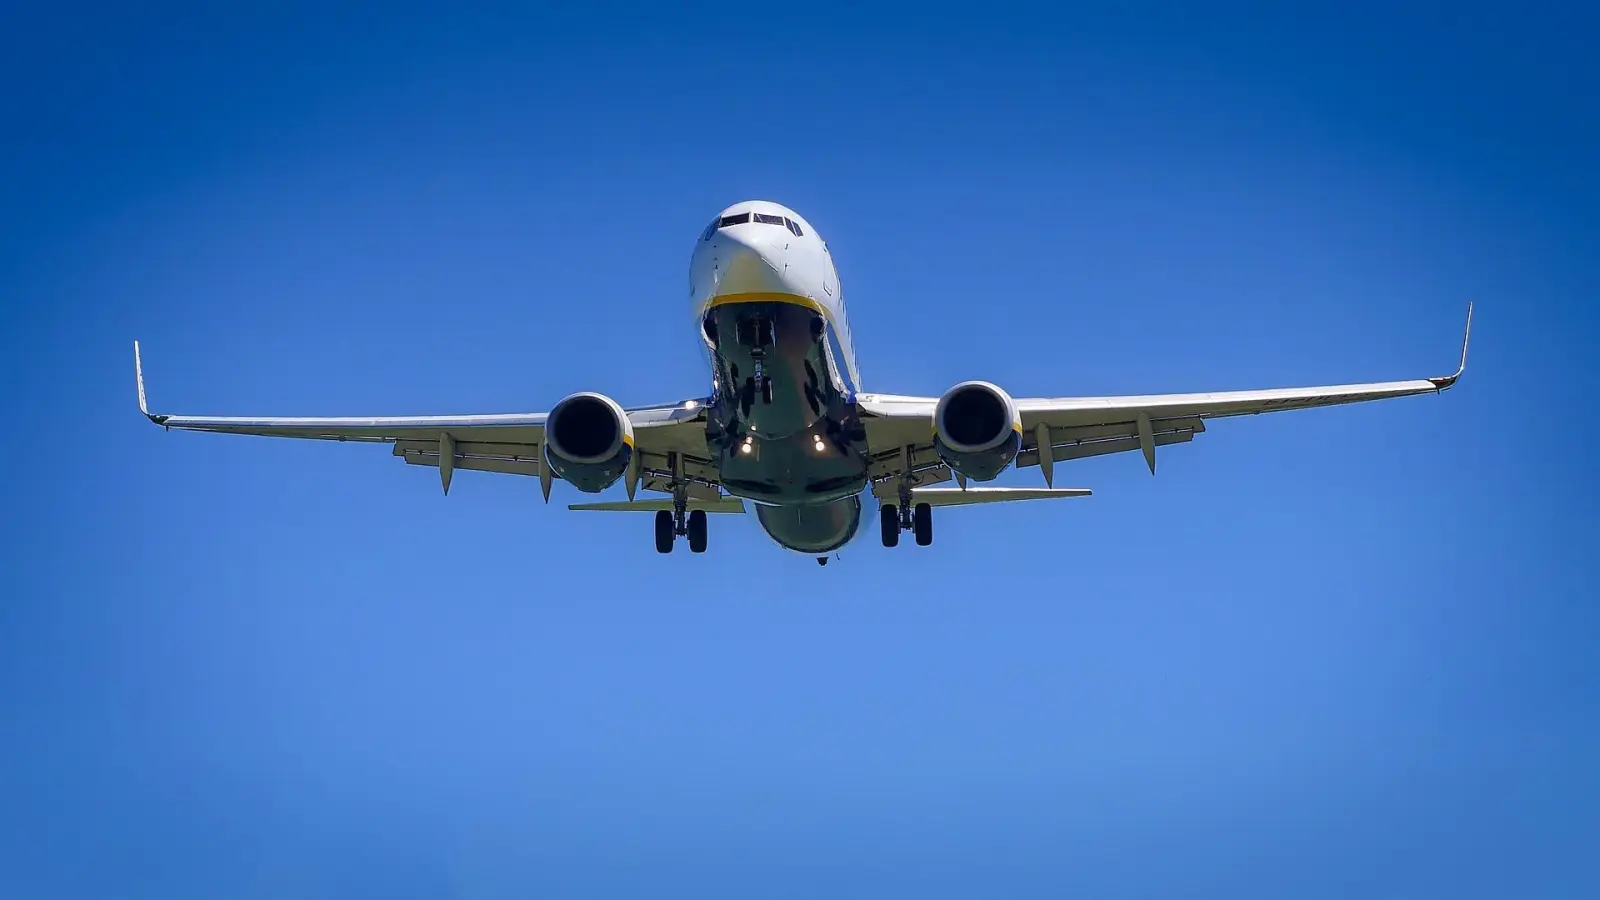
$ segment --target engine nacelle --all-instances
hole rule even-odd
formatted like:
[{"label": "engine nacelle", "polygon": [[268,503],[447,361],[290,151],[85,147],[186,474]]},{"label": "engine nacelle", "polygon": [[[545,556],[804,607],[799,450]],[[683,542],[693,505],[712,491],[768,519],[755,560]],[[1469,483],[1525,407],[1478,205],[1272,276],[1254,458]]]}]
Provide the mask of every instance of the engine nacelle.
[{"label": "engine nacelle", "polygon": [[939,399],[934,412],[935,451],[953,471],[973,480],[986,481],[993,479],[1015,459],[1021,448],[1021,418],[1013,399],[995,384],[979,381],[968,381],[954,386]]},{"label": "engine nacelle", "polygon": [[634,436],[631,422],[618,403],[603,395],[591,392],[581,392],[570,395],[559,402],[548,415],[545,426],[545,457],[553,472],[585,493],[597,493],[615,483],[625,472],[634,451]]}]

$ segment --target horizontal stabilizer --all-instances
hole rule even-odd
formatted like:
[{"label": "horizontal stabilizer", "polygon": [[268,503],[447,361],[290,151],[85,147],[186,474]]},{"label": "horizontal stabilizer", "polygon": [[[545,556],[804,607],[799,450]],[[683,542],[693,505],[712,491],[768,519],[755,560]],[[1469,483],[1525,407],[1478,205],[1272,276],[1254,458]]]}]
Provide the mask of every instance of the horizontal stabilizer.
[{"label": "horizontal stabilizer", "polygon": [[912,503],[925,503],[933,507],[967,505],[1034,500],[1082,497],[1091,495],[1092,491],[1086,488],[1016,488],[992,487],[988,488],[917,488],[912,490]]},{"label": "horizontal stabilizer", "polygon": [[[577,504],[568,505],[570,510],[620,512],[652,512],[673,510],[673,499],[650,499],[646,500],[620,501]],[[714,500],[689,499],[687,510],[702,510],[709,514],[740,514],[745,511],[742,501],[734,498],[725,498]]]}]

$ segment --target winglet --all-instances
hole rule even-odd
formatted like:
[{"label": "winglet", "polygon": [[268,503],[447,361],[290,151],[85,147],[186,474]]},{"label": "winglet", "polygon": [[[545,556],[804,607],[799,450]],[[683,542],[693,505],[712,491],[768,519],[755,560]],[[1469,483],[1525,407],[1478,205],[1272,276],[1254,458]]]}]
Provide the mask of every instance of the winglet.
[{"label": "winglet", "polygon": [[1472,316],[1473,304],[1469,302],[1465,327],[1462,344],[1460,362],[1458,368],[1454,374],[1446,376],[1427,379],[1440,391],[1446,390],[1454,385],[1464,372],[1466,363]]},{"label": "winglet", "polygon": [[137,393],[140,412],[156,424],[164,424],[168,416],[153,415],[149,412],[140,356],[139,342],[135,340],[134,345]]}]

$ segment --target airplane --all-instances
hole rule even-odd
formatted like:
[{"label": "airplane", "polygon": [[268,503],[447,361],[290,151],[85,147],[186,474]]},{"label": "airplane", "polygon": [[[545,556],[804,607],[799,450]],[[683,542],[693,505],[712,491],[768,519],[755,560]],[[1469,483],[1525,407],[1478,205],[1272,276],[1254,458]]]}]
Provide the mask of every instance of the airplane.
[{"label": "airplane", "polygon": [[[1137,449],[1154,475],[1157,448],[1189,442],[1213,419],[1444,392],[1463,374],[1472,318],[1469,304],[1459,366],[1453,375],[1413,380],[1300,388],[1131,396],[1016,398],[991,381],[962,381],[935,398],[864,392],[840,282],[828,245],[808,220],[774,201],[743,201],[724,209],[700,232],[690,259],[691,306],[712,376],[709,394],[666,405],[626,407],[598,392],[573,392],[544,413],[401,417],[292,418],[183,416],[149,413],[137,340],[134,344],[139,411],[165,429],[386,444],[408,464],[437,468],[446,495],[457,469],[537,477],[547,505],[556,479],[594,495],[622,482],[627,499],[571,504],[569,510],[653,513],[655,550],[669,554],[683,537],[694,554],[708,549],[708,515],[754,513],[759,525],[778,546],[814,557],[823,565],[863,529],[863,495],[876,499],[882,546],[894,548],[907,530],[921,547],[932,543],[934,508],[1090,496],[1090,489],[1053,487],[1056,463]],[[1009,468],[1038,468],[1045,487],[980,487]]]}]

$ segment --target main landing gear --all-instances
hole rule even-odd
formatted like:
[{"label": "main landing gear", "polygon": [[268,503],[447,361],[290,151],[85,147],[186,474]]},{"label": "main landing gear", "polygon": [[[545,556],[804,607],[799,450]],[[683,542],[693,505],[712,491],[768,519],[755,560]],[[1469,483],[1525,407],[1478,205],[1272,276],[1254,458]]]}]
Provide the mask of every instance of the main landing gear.
[{"label": "main landing gear", "polygon": [[884,547],[897,547],[900,531],[912,530],[918,546],[930,546],[933,538],[931,506],[926,503],[913,503],[912,487],[915,480],[910,447],[901,447],[901,457],[902,475],[898,483],[897,494],[898,503],[883,503],[880,512],[881,536]]},{"label": "main landing gear", "polygon": [[673,475],[673,510],[658,510],[655,517],[655,545],[658,553],[671,553],[677,537],[683,536],[687,537],[691,553],[704,553],[707,547],[707,513],[703,510],[688,511],[688,482],[684,475],[682,458],[678,453],[669,454],[669,462]]},{"label": "main landing gear", "polygon": [[920,546],[931,546],[933,536],[931,507],[926,503],[916,503],[908,515],[904,506],[889,504],[883,505],[880,510],[881,539],[884,547],[894,547],[898,545],[901,531],[909,530],[913,532],[916,544]]},{"label": "main landing gear", "polygon": [[[655,524],[655,543],[658,553],[671,553],[677,537],[686,535],[691,553],[704,553],[707,547],[708,539],[707,515],[704,510],[691,510],[685,515],[661,510],[656,513]],[[680,526],[678,515],[682,516]]]}]

